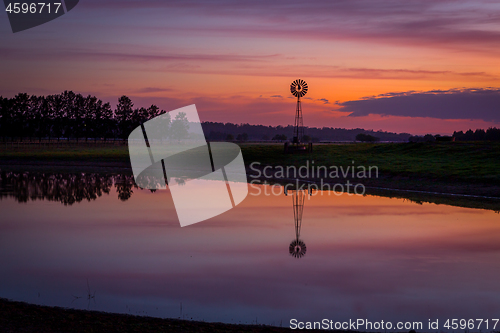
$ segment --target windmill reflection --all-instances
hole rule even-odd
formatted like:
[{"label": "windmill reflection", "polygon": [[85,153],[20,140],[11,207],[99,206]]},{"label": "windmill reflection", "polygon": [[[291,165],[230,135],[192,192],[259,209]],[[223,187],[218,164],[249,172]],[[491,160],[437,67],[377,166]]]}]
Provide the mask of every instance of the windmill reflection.
[{"label": "windmill reflection", "polygon": [[295,234],[296,238],[290,243],[289,248],[289,254],[296,258],[300,258],[304,256],[307,250],[305,243],[300,239],[300,235],[305,198],[307,195],[311,195],[311,190],[297,189],[289,190],[285,187],[284,193],[286,197],[291,193],[293,204],[294,221],[295,229]]}]

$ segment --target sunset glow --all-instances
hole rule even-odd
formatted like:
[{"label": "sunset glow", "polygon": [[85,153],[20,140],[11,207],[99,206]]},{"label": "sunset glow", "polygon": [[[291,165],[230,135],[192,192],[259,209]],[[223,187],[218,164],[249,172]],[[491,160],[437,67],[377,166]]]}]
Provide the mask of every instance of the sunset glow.
[{"label": "sunset glow", "polygon": [[[319,1],[310,2],[286,1],[166,1],[152,0],[140,1],[86,0],[65,16],[36,28],[13,34],[5,14],[0,21],[1,44],[0,49],[0,96],[11,97],[20,92],[43,95],[59,93],[65,90],[94,95],[116,106],[118,97],[125,94],[133,100],[136,106],[148,106],[153,103],[167,111],[196,102],[201,120],[210,121],[274,125],[293,125],[295,105],[288,88],[291,81],[300,77],[308,82],[309,90],[303,104],[305,126],[372,129],[417,134],[449,134],[453,131],[500,126],[500,118],[483,116],[477,112],[500,100],[500,65],[498,61],[500,29],[500,4],[489,1],[397,1],[393,0]],[[374,107],[373,113],[357,116],[342,103],[390,94],[407,92],[458,91],[465,89],[489,89],[495,97],[488,106],[479,104],[467,111],[467,116],[456,115],[452,104],[441,105],[447,117],[434,118],[425,114],[402,114]]]}]

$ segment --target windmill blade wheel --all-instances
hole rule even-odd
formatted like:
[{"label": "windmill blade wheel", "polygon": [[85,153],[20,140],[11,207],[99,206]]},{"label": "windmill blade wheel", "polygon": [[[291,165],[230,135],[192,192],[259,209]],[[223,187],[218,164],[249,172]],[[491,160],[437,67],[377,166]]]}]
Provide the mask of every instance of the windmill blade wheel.
[{"label": "windmill blade wheel", "polygon": [[308,90],[308,86],[306,82],[305,81],[301,79],[297,79],[291,83],[290,88],[291,93],[296,97],[302,97],[306,94]]}]

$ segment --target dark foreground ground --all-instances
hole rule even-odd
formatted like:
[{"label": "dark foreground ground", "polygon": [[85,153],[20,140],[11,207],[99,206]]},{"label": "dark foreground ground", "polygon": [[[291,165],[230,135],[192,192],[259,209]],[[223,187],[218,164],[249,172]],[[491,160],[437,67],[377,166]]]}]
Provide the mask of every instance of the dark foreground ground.
[{"label": "dark foreground ground", "polygon": [[[197,332],[230,333],[243,332],[262,333],[267,332],[271,333],[292,332],[292,329],[268,326],[252,325],[241,325],[217,323],[211,323],[170,319],[163,319],[148,317],[106,313],[94,311],[76,310],[27,304],[28,303],[10,301],[0,298],[0,332],[102,332],[139,332],[143,333],[154,332],[188,333]],[[311,330],[308,332],[320,332],[317,330]]]}]

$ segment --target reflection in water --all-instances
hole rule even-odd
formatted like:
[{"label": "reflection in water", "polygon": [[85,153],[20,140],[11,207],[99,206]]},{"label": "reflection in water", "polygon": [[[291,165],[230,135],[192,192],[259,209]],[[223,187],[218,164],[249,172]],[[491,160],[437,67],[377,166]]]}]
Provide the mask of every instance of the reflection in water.
[{"label": "reflection in water", "polygon": [[90,174],[57,174],[35,173],[26,172],[20,173],[2,171],[0,174],[0,199],[12,197],[19,202],[25,202],[39,200],[57,201],[67,205],[71,205],[83,201],[93,201],[105,194],[109,194],[111,189],[114,184],[120,200],[125,201],[129,199],[133,193],[133,188],[137,188],[132,175],[116,175]]},{"label": "reflection in water", "polygon": [[289,254],[296,258],[300,258],[304,256],[307,250],[305,243],[300,239],[300,235],[302,220],[304,204],[304,200],[307,194],[306,190],[300,189],[292,190],[288,191],[285,186],[284,194],[288,196],[289,191],[292,194],[293,206],[294,218],[295,232],[296,238],[290,243],[289,248]]},{"label": "reflection in water", "polygon": [[[372,321],[406,321],[427,323],[429,319],[444,324],[447,318],[497,318],[500,308],[500,242],[500,226],[498,215],[493,212],[430,204],[418,205],[400,200],[369,196],[332,196],[318,191],[313,200],[307,200],[306,227],[302,232],[298,222],[295,236],[291,235],[290,195],[269,196],[262,194],[273,192],[268,186],[262,186],[261,194],[248,196],[238,207],[226,213],[188,228],[180,228],[172,199],[168,191],[158,191],[152,196],[149,191],[135,188],[130,177],[110,176],[93,180],[86,185],[81,175],[37,175],[40,183],[33,182],[34,174],[16,175],[19,188],[22,180],[30,187],[27,204],[16,204],[20,191],[2,174],[3,199],[0,203],[0,297],[40,304],[87,309],[91,295],[90,309],[94,310],[164,317],[178,317],[181,301],[185,318],[233,323],[252,322],[287,326],[291,318],[307,321],[320,321],[325,318],[341,322],[363,318]],[[69,206],[53,201],[29,200],[36,187],[50,189],[54,187],[70,192],[80,192],[68,185],[90,189],[94,180],[110,193],[97,199]],[[290,238],[303,239],[311,246],[306,260],[289,259],[283,251]],[[51,176],[60,183],[48,186]],[[295,203],[306,203],[307,193],[301,193],[303,200]],[[125,202],[118,200],[120,196],[130,198]],[[297,300],[308,306],[297,306]]]},{"label": "reflection in water", "polygon": [[117,189],[118,197],[121,201],[126,201],[130,198],[133,193],[132,187],[133,188],[137,188],[139,187],[135,184],[134,179],[132,175],[116,175],[111,177],[113,177],[113,178],[116,189]]}]

